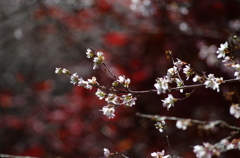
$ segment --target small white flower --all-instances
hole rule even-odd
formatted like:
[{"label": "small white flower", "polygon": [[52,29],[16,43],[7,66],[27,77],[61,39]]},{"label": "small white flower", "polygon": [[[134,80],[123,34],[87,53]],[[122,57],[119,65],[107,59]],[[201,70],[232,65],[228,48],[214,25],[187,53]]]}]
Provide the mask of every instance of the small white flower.
[{"label": "small white flower", "polygon": [[236,76],[236,79],[240,79],[240,72],[236,72],[235,71],[234,76]]},{"label": "small white flower", "polygon": [[185,119],[187,120],[178,120],[176,123],[176,127],[180,129],[185,130],[187,129],[187,125],[188,127],[191,123],[191,120],[189,119]]},{"label": "small white flower", "polygon": [[185,65],[185,68],[183,68],[183,72],[186,76],[186,80],[190,79],[189,78],[193,73],[192,68],[191,70],[190,63],[189,65]]},{"label": "small white flower", "polygon": [[[184,85],[183,81],[178,78],[175,78],[175,81],[177,85],[177,87],[183,87]],[[183,89],[180,89],[181,94],[183,91]]]},{"label": "small white flower", "polygon": [[226,56],[222,61],[222,62],[226,62],[231,61],[231,58],[228,56]]},{"label": "small white flower", "polygon": [[64,69],[66,68],[62,69],[62,73],[67,74],[71,73],[66,69]]},{"label": "small white flower", "polygon": [[116,81],[118,82],[124,86],[125,87],[129,87],[130,81],[130,80],[128,77],[126,80],[124,75],[122,76],[117,77],[120,78]]},{"label": "small white flower", "polygon": [[106,99],[105,97],[105,101],[107,101],[109,103],[114,103],[115,97],[117,97],[115,94],[109,93],[107,97]]},{"label": "small white flower", "polygon": [[115,110],[114,107],[113,107],[109,105],[105,106],[102,108],[103,109],[99,111],[103,111],[104,116],[105,115],[110,119],[115,117],[115,113],[114,115]]},{"label": "small white flower", "polygon": [[219,151],[212,145],[208,143],[203,143],[203,146],[198,145],[194,146],[194,148],[193,152],[195,153],[197,158],[210,158],[214,155],[218,156],[220,155],[220,151]]},{"label": "small white flower", "polygon": [[163,120],[161,121],[156,123],[155,126],[157,130],[158,128],[160,133],[161,131],[161,134],[164,130],[164,128],[165,130],[167,126],[166,125],[165,121]]},{"label": "small white flower", "polygon": [[125,106],[130,107],[133,105],[135,105],[135,101],[137,98],[136,97],[132,97],[132,94],[130,93],[127,95],[122,95],[122,100],[124,105],[125,103]]},{"label": "small white flower", "polygon": [[151,156],[154,158],[169,158],[170,155],[164,155],[165,151],[163,149],[162,152],[155,152],[151,153]]},{"label": "small white flower", "polygon": [[154,85],[157,90],[157,94],[166,93],[166,90],[168,90],[168,83],[170,82],[168,78],[164,77],[166,78],[160,78],[156,79],[157,84],[156,82]]},{"label": "small white flower", "polygon": [[193,79],[193,82],[196,82],[201,80],[202,78],[200,76],[196,75],[195,76]]},{"label": "small white flower", "polygon": [[92,89],[92,85],[91,85],[86,81],[85,81],[81,78],[79,78],[78,82],[78,86],[81,86],[87,89],[91,89],[90,90]]},{"label": "small white flower", "polygon": [[235,118],[239,118],[240,116],[240,108],[239,104],[232,104],[230,108],[230,114],[234,116]]},{"label": "small white flower", "polygon": [[215,79],[214,74],[209,74],[207,79],[204,83],[204,86],[205,84],[207,89],[208,87],[213,89],[214,91],[216,89],[218,93],[219,91],[219,85],[223,82],[223,78],[222,77],[220,78],[216,78]]},{"label": "small white flower", "polygon": [[178,68],[179,72],[182,68],[182,66],[186,64],[186,63],[180,60],[180,59],[176,59],[179,60],[173,64]]},{"label": "small white flower", "polygon": [[231,66],[236,69],[235,70],[234,76],[236,76],[236,79],[240,79],[240,64],[235,64]]},{"label": "small white flower", "polygon": [[232,67],[235,68],[235,71],[240,71],[240,64],[233,64]]},{"label": "small white flower", "polygon": [[107,95],[99,89],[98,89],[96,93],[95,93],[99,98],[101,100]]},{"label": "small white flower", "polygon": [[78,75],[76,74],[78,73],[75,73],[71,75],[70,79],[70,83],[74,84],[78,83],[79,79]]},{"label": "small white flower", "polygon": [[62,69],[60,68],[56,68],[55,71],[56,74],[58,74],[62,73]]},{"label": "small white flower", "polygon": [[94,64],[93,69],[97,69],[100,64],[102,64],[102,63],[104,59],[104,57],[102,52],[97,52],[96,58],[95,56],[93,60]]},{"label": "small white flower", "polygon": [[168,111],[169,109],[169,108],[174,106],[174,103],[178,100],[176,99],[170,94],[168,94],[168,97],[163,100],[162,99],[163,105],[163,107],[167,107]]},{"label": "small white flower", "polygon": [[109,157],[110,155],[110,151],[106,148],[103,149],[104,153],[104,156]]},{"label": "small white flower", "polygon": [[226,139],[222,139],[220,142],[220,143],[217,144],[217,146],[218,150],[222,151],[231,150],[235,148],[235,145],[231,143]]},{"label": "small white flower", "polygon": [[92,79],[88,79],[88,82],[93,85],[99,84],[98,83],[96,79],[97,78],[93,76]]},{"label": "small white flower", "polygon": [[89,48],[88,47],[86,54],[87,54],[87,58],[92,58],[94,55],[93,50]]},{"label": "small white flower", "polygon": [[219,55],[216,57],[220,58],[223,57],[224,58],[225,57],[228,46],[228,42],[223,43],[225,44],[220,44],[220,49],[219,47],[216,53]]},{"label": "small white flower", "polygon": [[169,68],[167,72],[167,77],[170,79],[176,77],[176,76],[178,72],[177,68],[175,65],[173,68]]}]

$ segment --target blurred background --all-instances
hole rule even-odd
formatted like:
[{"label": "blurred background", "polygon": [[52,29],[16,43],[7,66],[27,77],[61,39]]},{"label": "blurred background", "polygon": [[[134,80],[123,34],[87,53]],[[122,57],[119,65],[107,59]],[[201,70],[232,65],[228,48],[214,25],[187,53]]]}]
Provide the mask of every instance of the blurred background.
[{"label": "blurred background", "polygon": [[[0,153],[5,154],[51,158],[59,157],[64,158],[97,157],[103,156],[103,148],[107,148],[113,152],[118,151],[131,158],[142,158],[149,157],[152,152],[165,150],[168,155],[169,153],[165,136],[154,127],[154,121],[136,116],[136,112],[197,119],[208,121],[221,119],[232,125],[239,126],[240,122],[228,113],[230,105],[238,102],[235,95],[225,98],[226,94],[240,88],[240,82],[222,85],[219,93],[210,89],[200,88],[196,89],[192,96],[185,100],[176,102],[175,107],[168,111],[162,107],[162,101],[168,94],[149,94],[141,95],[134,106],[130,108],[118,107],[115,112],[116,117],[110,120],[99,111],[106,103],[95,96],[96,88],[91,91],[70,84],[69,76],[55,74],[55,67],[63,67],[74,73],[76,72],[85,79],[96,76],[100,84],[110,86],[115,79],[101,67],[97,70],[92,70],[93,63],[91,59],[86,58],[86,49],[90,47],[98,51],[104,52],[106,64],[117,75],[124,75],[131,80],[130,89],[135,90],[145,90],[152,89],[156,79],[165,75],[168,68],[172,67],[172,62],[166,59],[165,50],[171,50],[175,59],[178,58],[191,64],[195,71],[201,74],[203,70],[206,74],[214,73],[216,77],[233,78],[233,71],[225,67],[215,54],[219,45],[230,39],[227,31],[239,37],[240,33],[240,0],[234,0],[134,0],[0,0]],[[174,155],[179,157],[190,158],[195,157],[192,146],[206,142],[215,143],[228,136],[231,131],[223,128],[217,128],[213,131],[202,131],[193,126],[184,131],[176,128],[175,122],[167,121],[169,138]],[[240,155],[240,151],[233,150],[222,154],[221,158],[233,158]],[[184,97],[184,93],[172,92],[174,97]],[[240,51],[235,51],[236,59],[239,63]],[[191,78],[187,83],[192,85]]]}]

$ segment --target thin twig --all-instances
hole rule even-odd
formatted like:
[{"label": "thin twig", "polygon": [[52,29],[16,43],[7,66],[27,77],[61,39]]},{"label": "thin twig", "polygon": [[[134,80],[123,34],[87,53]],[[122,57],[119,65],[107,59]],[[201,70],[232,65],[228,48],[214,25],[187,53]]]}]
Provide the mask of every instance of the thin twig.
[{"label": "thin twig", "polygon": [[36,158],[38,157],[25,156],[18,156],[5,154],[0,154],[0,157],[3,158]]},{"label": "thin twig", "polygon": [[[194,119],[190,119],[192,123],[204,125],[212,123],[213,124],[216,126],[216,125],[220,125],[220,127],[240,131],[240,127],[234,126],[228,124],[224,121],[220,120],[210,121],[202,121]],[[176,121],[180,120],[184,121],[185,120],[189,120],[189,117],[188,119],[175,117],[164,116],[158,115],[151,115],[139,113],[136,113],[136,115],[141,117],[148,118],[152,119],[156,121],[167,120],[171,120]]]},{"label": "thin twig", "polygon": [[173,158],[173,155],[171,147],[169,140],[169,138],[167,134],[165,129],[163,129],[163,131],[165,135],[168,146],[171,157]]}]

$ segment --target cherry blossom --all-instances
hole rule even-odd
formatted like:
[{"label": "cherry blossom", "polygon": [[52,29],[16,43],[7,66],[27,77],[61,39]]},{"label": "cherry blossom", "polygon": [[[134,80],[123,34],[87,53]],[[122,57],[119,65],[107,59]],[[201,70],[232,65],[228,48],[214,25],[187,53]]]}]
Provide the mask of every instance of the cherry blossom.
[{"label": "cherry blossom", "polygon": [[110,155],[110,151],[106,148],[103,149],[104,153],[104,156],[109,157]]},{"label": "cherry blossom", "polygon": [[199,145],[194,146],[194,150],[193,151],[196,155],[197,158],[210,158],[214,155],[218,156],[220,155],[220,151],[219,151],[211,144],[207,143],[203,143],[203,146]]},{"label": "cherry blossom", "polygon": [[218,93],[219,91],[219,85],[223,82],[223,78],[222,77],[220,78],[216,78],[215,79],[214,74],[209,74],[207,79],[204,83],[204,85],[207,85],[204,87],[208,88],[208,87],[213,89],[214,91],[216,89]]},{"label": "cherry blossom", "polygon": [[185,130],[187,129],[187,125],[188,127],[191,123],[191,120],[189,119],[185,119],[187,120],[178,120],[176,123],[176,127],[180,129]]},{"label": "cherry blossom", "polygon": [[235,116],[233,117],[240,118],[240,108],[239,104],[232,104],[230,108],[230,114],[233,115]]},{"label": "cherry blossom", "polygon": [[163,149],[162,152],[155,152],[151,153],[151,156],[154,158],[168,158],[171,156],[169,155],[164,155],[165,151]]},{"label": "cherry blossom", "polygon": [[115,117],[114,111],[115,113],[115,108],[110,105],[106,105],[108,106],[105,106],[102,108],[103,109],[99,111],[103,111],[104,116],[105,115],[110,119]]},{"label": "cherry blossom", "polygon": [[56,74],[58,74],[62,73],[62,69],[60,68],[56,68],[55,71]]},{"label": "cherry blossom", "polygon": [[104,59],[103,53],[101,52],[97,52],[97,54],[94,58],[93,60],[94,64],[93,69],[97,69],[100,64],[102,64],[102,63]]},{"label": "cherry blossom", "polygon": [[193,73],[192,68],[191,70],[190,63],[189,65],[185,65],[185,68],[183,68],[183,72],[186,76],[186,80],[190,79],[189,78]]},{"label": "cherry blossom", "polygon": [[99,98],[101,100],[107,95],[99,89],[98,88],[96,93],[95,93]]},{"label": "cherry blossom", "polygon": [[78,73],[73,73],[75,74],[71,75],[70,79],[70,83],[74,84],[78,83],[79,78],[77,74]]},{"label": "cherry blossom", "polygon": [[124,75],[123,76],[119,76],[119,79],[116,81],[118,82],[124,86],[125,87],[129,87],[130,81],[130,79],[128,78],[126,79]]},{"label": "cherry blossom", "polygon": [[154,85],[157,90],[157,94],[166,93],[166,90],[168,90],[168,83],[170,82],[168,78],[160,78],[156,79],[157,84],[156,82]]},{"label": "cherry blossom", "polygon": [[164,120],[161,121],[156,123],[155,126],[157,130],[158,128],[160,133],[161,132],[162,133],[166,127],[166,124]]},{"label": "cherry blossom", "polygon": [[93,50],[89,48],[88,47],[86,54],[87,54],[87,58],[92,58],[94,55]]},{"label": "cherry blossom", "polygon": [[174,106],[174,103],[178,100],[176,99],[170,94],[168,94],[168,97],[163,100],[162,99],[163,105],[165,108],[166,106],[169,111],[169,108]]},{"label": "cherry blossom", "polygon": [[220,45],[220,49],[219,47],[216,53],[219,55],[216,57],[220,58],[223,57],[224,58],[226,54],[228,46],[228,42],[224,42],[226,43]]}]

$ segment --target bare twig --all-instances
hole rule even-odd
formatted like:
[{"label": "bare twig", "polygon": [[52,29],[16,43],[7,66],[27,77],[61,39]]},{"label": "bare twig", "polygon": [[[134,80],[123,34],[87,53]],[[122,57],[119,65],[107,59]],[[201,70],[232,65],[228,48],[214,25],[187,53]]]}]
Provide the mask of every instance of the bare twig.
[{"label": "bare twig", "polygon": [[18,156],[5,154],[0,154],[0,157],[3,158],[36,158],[38,157],[25,156]]},{"label": "bare twig", "polygon": [[174,117],[165,116],[157,115],[150,115],[146,114],[136,113],[136,115],[141,117],[148,118],[152,119],[156,121],[167,120],[171,120],[175,121],[182,120],[182,121],[187,120],[191,120],[192,123],[199,124],[203,125],[210,124],[210,123],[216,126],[217,125],[218,125],[223,128],[226,128],[234,130],[240,131],[240,127],[234,126],[228,124],[224,121],[220,120],[210,121],[202,121],[194,119],[191,119],[187,118],[189,119]]}]

